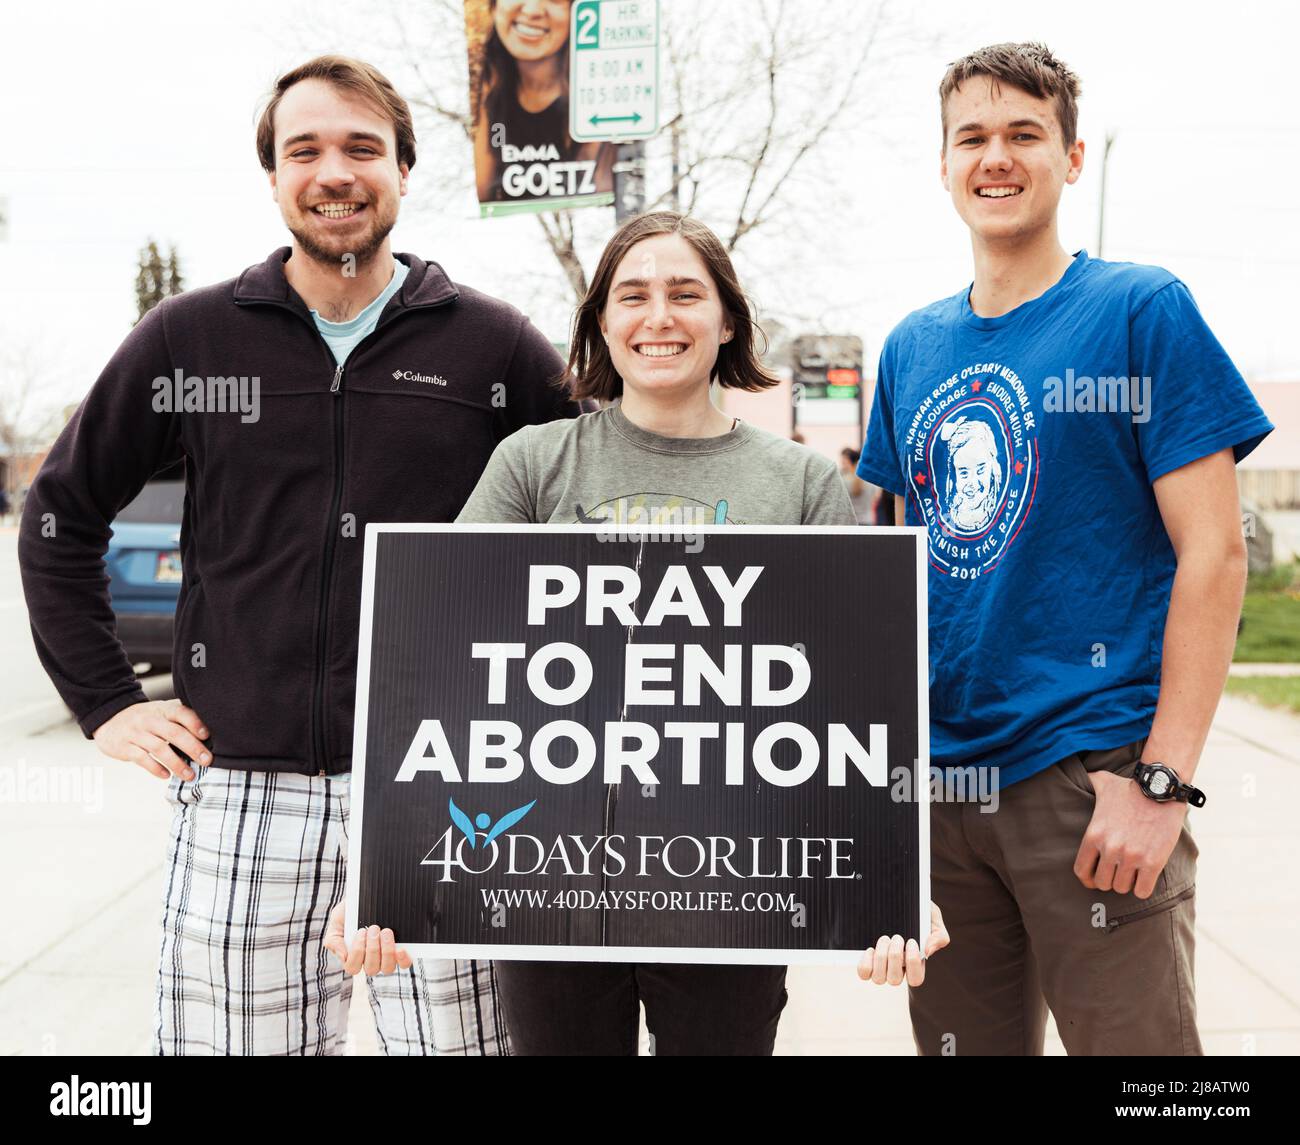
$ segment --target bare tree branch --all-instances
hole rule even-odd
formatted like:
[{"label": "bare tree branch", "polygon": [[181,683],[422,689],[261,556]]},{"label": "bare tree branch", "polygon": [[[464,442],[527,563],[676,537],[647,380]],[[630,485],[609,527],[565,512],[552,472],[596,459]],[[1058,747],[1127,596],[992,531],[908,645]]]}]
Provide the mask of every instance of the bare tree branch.
[{"label": "bare tree branch", "polygon": [[768,113],[761,145],[751,165],[749,178],[729,237],[726,242],[727,249],[731,251],[749,228],[745,216],[747,208],[773,141],[778,114],[777,93],[777,81],[780,65],[778,34],[785,13],[785,0],[780,0],[775,21],[769,18],[767,5],[763,4],[763,15],[768,35],[768,51],[765,61]]},{"label": "bare tree branch", "polygon": [[574,243],[574,223],[572,210],[540,213],[536,217],[554,254],[564,273],[575,300],[581,300],[587,293],[586,274]]},{"label": "bare tree branch", "polygon": [[858,80],[865,70],[883,20],[886,3],[882,0],[878,8],[866,42],[840,98],[804,142],[796,148],[785,168],[775,181],[771,190],[752,218],[744,226],[742,234],[753,230],[764,221],[765,214],[779,195],[781,189],[797,168],[820,144],[828,132],[839,120],[851,102]]},{"label": "bare tree branch", "polygon": [[[829,156],[836,136],[856,113],[863,85],[882,61],[894,60],[903,40],[883,44],[882,29],[898,20],[886,0],[819,0],[817,20],[807,19],[807,5],[786,0],[663,0],[663,128],[647,145],[646,207],[696,212],[716,228],[731,252],[747,249],[748,236],[781,217],[787,238],[825,211],[839,189],[837,164],[824,162],[815,181],[804,177],[820,157]],[[383,0],[388,19],[376,21],[373,7],[336,20],[353,22],[345,41],[363,44],[359,50],[386,70],[413,107],[422,154],[437,153],[440,161],[423,168],[416,206],[441,210],[470,201],[473,176],[471,141],[473,124],[467,68],[464,0]],[[551,303],[560,292],[580,300],[589,284],[586,268],[610,230],[611,219],[604,209],[537,214],[538,225],[553,259]],[[853,122],[864,131],[870,118],[864,114]],[[789,255],[785,242],[776,264]]]},{"label": "bare tree branch", "polygon": [[50,379],[69,373],[59,351],[50,349],[59,342],[34,331],[16,341],[11,341],[0,350],[0,449],[11,455],[18,456],[31,452],[52,440],[62,423],[62,403],[50,394]]}]

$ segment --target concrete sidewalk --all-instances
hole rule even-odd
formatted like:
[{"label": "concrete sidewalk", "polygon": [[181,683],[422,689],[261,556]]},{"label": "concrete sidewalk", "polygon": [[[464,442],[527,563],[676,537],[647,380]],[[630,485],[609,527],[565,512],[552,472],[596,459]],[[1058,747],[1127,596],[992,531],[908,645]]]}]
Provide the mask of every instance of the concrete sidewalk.
[{"label": "concrete sidewalk", "polygon": [[[1300,962],[1295,953],[1300,927],[1300,835],[1295,818],[1300,804],[1300,718],[1227,695],[1222,699],[1195,782],[1210,796],[1205,810],[1191,812],[1201,856],[1198,875],[1196,972],[1199,1026],[1207,1054],[1300,1054]],[[780,1031],[778,1052],[792,1054],[913,1053],[904,992],[866,987],[850,975],[815,967],[790,971],[791,1003]],[[1054,1029],[1049,1027],[1048,1053],[1065,1053]]]},{"label": "concrete sidewalk", "polygon": [[1270,676],[1282,676],[1287,677],[1300,675],[1300,664],[1292,663],[1235,663],[1231,665],[1229,675],[1235,677]]},{"label": "concrete sidewalk", "polygon": [[[5,871],[5,926],[0,933],[0,1054],[136,1054],[149,1052],[163,854],[169,817],[160,784],[135,768],[103,759],[66,718],[52,709],[12,719],[0,715],[0,770],[8,773],[0,815],[0,860]],[[1300,975],[1295,954],[1300,923],[1300,837],[1295,820],[1300,801],[1300,719],[1232,697],[1223,698],[1196,782],[1211,796],[1207,809],[1193,813],[1201,851],[1197,972],[1201,1029],[1208,1053],[1300,1054]],[[793,968],[778,1045],[781,1054],[912,1054],[904,991],[860,984],[851,969]],[[353,1051],[373,1054],[376,1043],[362,991],[356,991],[352,1019]],[[1053,1036],[1048,1052],[1063,1052]]]}]

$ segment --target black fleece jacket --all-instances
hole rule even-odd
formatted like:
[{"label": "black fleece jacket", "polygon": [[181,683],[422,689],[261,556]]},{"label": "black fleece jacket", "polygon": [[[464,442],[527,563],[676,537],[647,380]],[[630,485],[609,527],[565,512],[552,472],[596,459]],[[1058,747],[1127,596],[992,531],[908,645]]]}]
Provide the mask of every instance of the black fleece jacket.
[{"label": "black fleece jacket", "polygon": [[[205,721],[216,767],[332,775],[350,768],[364,530],[367,522],[448,522],[454,519],[500,439],[524,425],[577,415],[578,409],[552,381],[564,372],[560,356],[526,318],[507,304],[450,281],[439,266],[402,253],[411,272],[370,333],[338,369],[307,308],[284,276],[287,246],[233,280],[168,298],[147,315],[125,340],[56,442],[29,491],[21,526],[19,556],[34,637],[43,664],[87,736],[121,709],[146,699],[116,637],[104,560],[113,519],[157,470],[184,458],[186,493],[181,538],[183,577],[176,616],[173,668],[177,695]],[[177,372],[186,380],[181,394],[216,393],[241,378],[244,397],[258,394],[257,420],[229,401],[227,410],[198,409],[194,396],[176,409]]]}]

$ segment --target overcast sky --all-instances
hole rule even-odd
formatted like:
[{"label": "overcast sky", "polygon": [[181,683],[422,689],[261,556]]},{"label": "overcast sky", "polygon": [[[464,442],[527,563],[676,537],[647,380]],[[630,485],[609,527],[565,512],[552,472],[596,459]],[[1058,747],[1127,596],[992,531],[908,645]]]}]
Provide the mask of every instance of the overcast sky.
[{"label": "overcast sky", "polygon": [[[1227,349],[1252,380],[1300,379],[1300,140],[1293,50],[1300,24],[1295,4],[1255,2],[1006,2],[989,5],[923,0],[902,7],[906,19],[936,42],[874,76],[868,89],[873,123],[828,158],[843,175],[841,207],[823,221],[828,252],[806,251],[806,260],[826,259],[825,299],[811,298],[808,312],[831,306],[830,328],[863,336],[872,361],[887,331],[909,310],[961,288],[971,277],[968,239],[938,181],[937,81],[949,59],[981,44],[1008,39],[1043,39],[1083,77],[1080,133],[1090,148],[1080,184],[1065,191],[1061,240],[1095,252],[1101,147],[1107,129],[1119,133],[1110,161],[1106,257],[1163,264],[1186,280]],[[9,222],[0,250],[0,336],[6,345],[31,345],[50,366],[45,392],[62,403],[80,399],[135,317],[132,284],[137,251],[151,237],[179,245],[189,286],[226,279],[288,240],[253,153],[252,130],[258,100],[276,74],[304,58],[304,45],[366,55],[366,42],[322,43],[308,16],[331,11],[337,0],[302,5],[236,0],[215,4],[76,1],[8,6],[0,49],[0,103],[5,109],[8,143],[0,160],[0,194]],[[471,196],[437,216],[404,214],[393,245],[442,262],[452,275],[530,308],[548,335],[563,339],[565,309],[511,296],[520,257],[539,258],[532,218],[480,221]],[[739,266],[751,294],[764,304],[769,270],[782,239],[776,230]],[[422,163],[472,162],[468,145],[461,154],[424,156]],[[815,0],[796,0],[814,19],[823,7]],[[750,0],[713,0],[743,13]],[[828,37],[853,35],[853,28],[827,28]]]}]

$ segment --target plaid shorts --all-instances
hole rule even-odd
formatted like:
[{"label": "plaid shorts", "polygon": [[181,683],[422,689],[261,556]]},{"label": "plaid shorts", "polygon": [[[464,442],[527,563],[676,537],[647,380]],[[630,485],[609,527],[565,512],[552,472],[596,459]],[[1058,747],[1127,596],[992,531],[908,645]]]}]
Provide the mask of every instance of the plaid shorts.
[{"label": "plaid shorts", "polygon": [[[310,776],[203,768],[192,781],[169,780],[166,796],[174,811],[166,866],[154,1046],[159,1055],[336,1055],[344,1053],[352,980],[322,946],[329,913],[344,895],[351,776]],[[390,1055],[503,1055],[510,1052],[491,962],[420,960],[409,970],[366,979],[381,1051]]]}]

